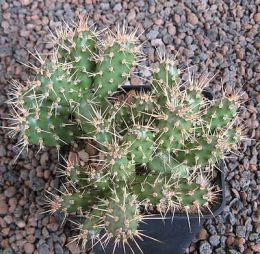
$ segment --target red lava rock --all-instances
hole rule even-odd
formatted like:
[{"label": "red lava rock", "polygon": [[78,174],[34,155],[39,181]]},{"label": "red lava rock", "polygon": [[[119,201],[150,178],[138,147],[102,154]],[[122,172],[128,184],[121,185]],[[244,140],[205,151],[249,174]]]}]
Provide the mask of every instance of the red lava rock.
[{"label": "red lava rock", "polygon": [[258,223],[260,223],[260,211],[256,211],[255,213],[254,211],[252,218],[253,222]]},{"label": "red lava rock", "polygon": [[230,246],[234,244],[235,240],[235,237],[232,235],[230,235],[227,237],[226,244]]},{"label": "red lava rock", "polygon": [[7,29],[9,27],[9,23],[6,21],[2,21],[1,26],[5,29]]},{"label": "red lava rock", "polygon": [[4,193],[5,193],[5,195],[9,198],[13,197],[16,193],[16,188],[12,186],[11,186],[7,188]]},{"label": "red lava rock", "polygon": [[156,25],[161,26],[164,24],[164,20],[160,19],[156,19],[154,22]]},{"label": "red lava rock", "polygon": [[45,180],[46,178],[46,180],[49,179],[51,173],[50,170],[44,170],[43,176]]},{"label": "red lava rock", "polygon": [[178,25],[180,22],[180,16],[178,14],[174,14],[174,20]]},{"label": "red lava rock", "polygon": [[2,228],[6,227],[6,222],[1,216],[0,218],[0,228]]},{"label": "red lava rock", "polygon": [[161,39],[154,39],[151,41],[151,45],[156,47],[164,45],[163,44],[163,43]]},{"label": "red lava rock", "polygon": [[195,16],[197,15],[191,12],[189,12],[187,16],[187,19],[189,23],[193,25],[197,25],[199,21],[197,16]]},{"label": "red lava rock", "polygon": [[5,239],[1,241],[1,245],[0,246],[4,247],[3,248],[3,249],[7,249],[9,246],[9,240],[7,239]]},{"label": "red lava rock", "polygon": [[6,215],[8,212],[8,206],[5,202],[0,200],[1,201],[0,208],[0,215]]},{"label": "red lava rock", "polygon": [[34,244],[30,243],[27,242],[24,246],[24,252],[27,254],[32,254],[33,253],[35,249]]},{"label": "red lava rock", "polygon": [[68,162],[73,165],[75,165],[79,162],[79,158],[77,157],[79,157],[77,153],[70,151],[69,154],[68,158]]},{"label": "red lava rock", "polygon": [[84,150],[82,150],[78,152],[78,155],[81,161],[82,160],[84,162],[88,162],[89,160],[89,154]]},{"label": "red lava rock", "polygon": [[40,164],[44,167],[46,167],[46,164],[49,160],[49,154],[46,152],[44,152],[41,156],[40,160]]},{"label": "red lava rock", "polygon": [[250,249],[246,249],[243,254],[253,254],[253,251]]},{"label": "red lava rock", "polygon": [[258,244],[251,246],[251,247],[255,254],[256,253],[260,253],[260,244]]},{"label": "red lava rock", "polygon": [[150,5],[149,7],[149,11],[152,15],[155,11],[155,5]]},{"label": "red lava rock", "polygon": [[67,246],[71,253],[76,254],[80,254],[81,252],[81,251],[78,245],[74,242],[71,243],[67,245]]},{"label": "red lava rock", "polygon": [[49,223],[49,217],[47,216],[43,218],[42,221],[42,225],[45,226]]},{"label": "red lava rock", "polygon": [[244,245],[246,240],[244,240],[246,239],[241,237],[237,239],[236,238],[236,242],[238,246],[243,246]]},{"label": "red lava rock", "polygon": [[47,225],[47,229],[52,232],[56,232],[58,230],[59,226],[57,223],[51,223]]},{"label": "red lava rock", "polygon": [[176,28],[173,24],[169,24],[168,29],[168,33],[173,36],[176,34]]},{"label": "red lava rock", "polygon": [[10,228],[2,228],[1,230],[1,234],[4,236],[8,236],[9,232],[10,232]]},{"label": "red lava rock", "polygon": [[260,11],[258,14],[257,12],[254,16],[255,23],[256,22],[260,22]]},{"label": "red lava rock", "polygon": [[35,241],[35,236],[34,235],[30,235],[26,237],[27,241],[30,243],[34,243]]},{"label": "red lava rock", "polygon": [[135,19],[136,15],[136,13],[134,9],[132,9],[127,16],[127,21],[129,22]]},{"label": "red lava rock", "polygon": [[7,10],[9,8],[9,4],[6,2],[5,1],[2,5],[2,9],[5,10]]},{"label": "red lava rock", "polygon": [[131,84],[135,86],[138,85],[142,84],[141,83],[141,80],[137,77],[132,77],[131,80]]},{"label": "red lava rock", "polygon": [[18,221],[16,222],[18,223],[16,223],[19,228],[24,228],[26,224],[25,223],[24,221],[20,220]]},{"label": "red lava rock", "polygon": [[203,240],[207,239],[208,235],[208,233],[206,229],[202,228],[199,232],[198,234],[198,238],[199,240]]},{"label": "red lava rock", "polygon": [[34,234],[35,230],[35,228],[33,227],[28,227],[27,226],[26,231],[28,235],[33,234]]},{"label": "red lava rock", "polygon": [[22,5],[22,6],[26,6],[32,3],[32,0],[20,0],[20,1]]},{"label": "red lava rock", "polygon": [[30,35],[30,31],[26,30],[21,30],[20,33],[21,36],[24,37],[28,37]]}]

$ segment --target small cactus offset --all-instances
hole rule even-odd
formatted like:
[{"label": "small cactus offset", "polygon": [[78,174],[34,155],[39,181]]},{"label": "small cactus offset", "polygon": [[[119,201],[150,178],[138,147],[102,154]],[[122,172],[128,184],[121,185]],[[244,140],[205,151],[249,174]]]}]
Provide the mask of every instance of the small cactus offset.
[{"label": "small cactus offset", "polygon": [[118,246],[128,247],[130,242],[138,244],[134,238],[141,239],[147,237],[138,229],[141,222],[152,217],[145,214],[152,205],[164,218],[173,212],[196,213],[201,214],[210,208],[217,199],[218,188],[211,183],[210,177],[215,165],[224,158],[226,153],[235,147],[241,137],[241,131],[235,126],[239,104],[238,96],[223,94],[221,98],[210,100],[204,96],[205,82],[201,83],[191,76],[186,81],[182,81],[181,71],[176,67],[174,61],[164,56],[160,60],[158,67],[153,69],[153,77],[150,83],[151,90],[131,95],[116,96],[119,89],[123,90],[122,85],[131,76],[134,68],[139,64],[143,57],[135,32],[128,34],[119,30],[115,33],[105,30],[97,32],[88,27],[86,18],[81,18],[78,25],[71,27],[67,24],[53,35],[54,49],[51,59],[41,60],[41,67],[35,67],[36,78],[24,85],[14,81],[9,102],[12,112],[12,125],[8,127],[12,135],[18,132],[20,140],[17,145],[21,148],[20,153],[31,144],[38,145],[40,150],[46,147],[56,147],[59,151],[61,146],[71,144],[81,139],[87,140],[95,147],[96,155],[90,156],[88,164],[82,164],[78,161],[68,161],[62,172],[65,182],[60,195],[49,193],[48,198],[49,211],[53,213],[59,210],[66,216],[78,214],[82,219],[78,226],[78,234],[74,238],[85,247],[90,247],[99,242],[106,244],[114,240],[114,249]]}]

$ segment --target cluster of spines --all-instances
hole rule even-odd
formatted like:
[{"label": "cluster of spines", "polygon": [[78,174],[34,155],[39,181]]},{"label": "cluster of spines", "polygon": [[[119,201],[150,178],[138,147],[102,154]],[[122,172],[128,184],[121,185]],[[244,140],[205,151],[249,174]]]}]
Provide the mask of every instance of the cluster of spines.
[{"label": "cluster of spines", "polygon": [[[100,39],[100,33],[93,32],[87,25],[84,18],[73,28],[65,24],[65,29],[57,30],[53,40],[55,49],[50,61],[45,61],[37,55],[42,64],[42,68],[35,68],[38,80],[31,82],[27,87],[15,82],[9,103],[13,109],[14,124],[10,127],[11,133],[20,132],[23,139],[18,144],[25,148],[29,144],[38,144],[40,148],[47,146],[55,146],[59,149],[61,145],[71,143],[78,137],[92,140],[99,155],[90,158],[90,163],[86,166],[68,163],[67,167],[62,171],[67,181],[64,186],[65,191],[58,195],[50,194],[54,198],[48,200],[51,213],[60,210],[66,215],[78,212],[86,221],[78,226],[80,233],[74,240],[81,240],[83,245],[98,242],[106,244],[113,238],[115,248],[121,244],[129,246],[129,240],[135,243],[135,237],[143,237],[142,233],[138,231],[138,225],[145,217],[140,214],[140,205],[148,206],[153,205],[165,217],[168,212],[184,211],[188,214],[195,212],[201,214],[203,209],[208,208],[216,199],[217,191],[205,179],[197,183],[198,172],[211,171],[216,163],[237,143],[239,134],[234,127],[238,105],[238,96],[224,96],[218,100],[209,100],[202,95],[207,82],[198,83],[191,74],[186,82],[181,82],[180,73],[173,60],[162,56],[158,67],[153,72],[151,91],[137,93],[132,96],[125,96],[121,99],[115,97],[116,92],[131,74],[131,70],[143,59],[135,35],[136,31],[130,34],[118,30],[116,34],[103,31],[105,39]],[[100,235],[101,230],[105,230],[105,236]],[[98,165],[97,169],[92,167],[92,163]]]}]

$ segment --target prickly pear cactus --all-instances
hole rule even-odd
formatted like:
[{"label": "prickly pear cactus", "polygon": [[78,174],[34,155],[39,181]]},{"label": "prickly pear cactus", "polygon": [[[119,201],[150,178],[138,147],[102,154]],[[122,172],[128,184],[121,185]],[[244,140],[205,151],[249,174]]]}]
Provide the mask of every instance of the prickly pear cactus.
[{"label": "prickly pear cactus", "polygon": [[119,30],[115,33],[108,31],[96,32],[88,27],[86,19],[81,18],[77,26],[71,28],[68,24],[53,35],[54,50],[50,59],[41,60],[42,67],[35,67],[36,78],[24,85],[14,80],[9,103],[12,110],[12,124],[8,127],[12,136],[18,133],[20,139],[17,146],[21,148],[19,154],[31,144],[38,145],[39,149],[55,146],[59,152],[61,145],[69,145],[83,139],[92,144],[96,152],[84,165],[79,160],[67,161],[67,165],[61,170],[65,182],[60,196],[49,192],[48,199],[49,211],[53,213],[59,210],[66,216],[77,215],[82,218],[81,223],[77,222],[79,234],[74,237],[85,247],[92,247],[98,242],[106,244],[113,240],[115,248],[120,245],[127,247],[130,243],[136,243],[135,238],[141,239],[146,236],[138,229],[141,222],[152,217],[145,214],[152,205],[164,217],[176,211],[187,213],[203,213],[216,201],[218,190],[211,182],[210,177],[216,163],[223,159],[226,153],[232,149],[241,138],[241,134],[235,126],[239,104],[238,96],[223,94],[221,98],[210,100],[204,97],[205,84],[190,76],[188,80],[182,81],[181,73],[172,60],[163,56],[153,72],[150,91],[138,93],[131,97],[124,95],[119,98],[116,92],[131,75],[134,68],[140,62],[142,55],[135,32],[128,34]]}]

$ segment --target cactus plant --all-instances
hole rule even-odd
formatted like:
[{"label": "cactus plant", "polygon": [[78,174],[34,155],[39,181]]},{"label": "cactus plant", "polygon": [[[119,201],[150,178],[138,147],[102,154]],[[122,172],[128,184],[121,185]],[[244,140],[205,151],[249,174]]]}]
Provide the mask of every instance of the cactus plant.
[{"label": "cactus plant", "polygon": [[81,165],[78,161],[74,163],[69,162],[63,171],[66,180],[61,195],[51,194],[48,198],[49,212],[60,210],[67,216],[78,213],[84,220],[78,227],[79,233],[75,238],[82,241],[83,246],[113,240],[115,248],[121,244],[125,247],[131,241],[135,242],[135,238],[144,236],[138,229],[138,225],[147,218],[140,208],[144,206],[146,212],[151,204],[162,214],[172,213],[177,210],[188,213],[204,212],[217,198],[217,189],[205,176],[214,169],[214,165],[238,142],[239,133],[234,125],[238,107],[238,96],[225,94],[219,99],[209,100],[203,96],[204,85],[190,77],[186,82],[182,82],[181,73],[172,60],[165,57],[161,58],[159,65],[154,71],[150,93],[141,92],[129,99],[126,95],[117,100],[114,94],[131,74],[131,70],[139,62],[142,55],[134,33],[104,31],[97,33],[90,29],[83,18],[76,27],[58,30],[54,40],[54,52],[52,58],[43,62],[41,67],[36,69],[36,79],[24,87],[15,81],[9,104],[13,110],[13,124],[9,127],[11,135],[18,131],[21,140],[18,144],[24,148],[29,144],[38,144],[41,148],[55,146],[59,149],[61,145],[76,142],[80,138],[92,140],[98,154],[91,156],[87,165]]}]

